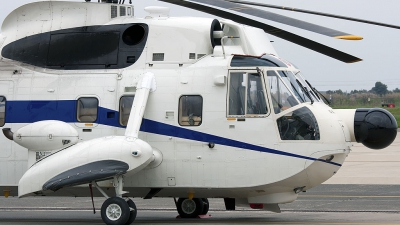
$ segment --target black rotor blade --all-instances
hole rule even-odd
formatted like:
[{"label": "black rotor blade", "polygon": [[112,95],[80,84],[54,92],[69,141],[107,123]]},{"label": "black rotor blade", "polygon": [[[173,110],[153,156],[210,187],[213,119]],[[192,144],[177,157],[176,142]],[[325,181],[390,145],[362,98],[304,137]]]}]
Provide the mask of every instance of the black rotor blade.
[{"label": "black rotor blade", "polygon": [[332,14],[313,11],[301,9],[298,9],[290,7],[286,7],[274,5],[259,3],[246,1],[238,0],[225,0],[227,1],[235,3],[241,3],[239,4],[258,6],[270,8],[278,9],[297,12],[322,16],[340,19],[352,21],[369,24],[386,27],[397,29],[400,29],[400,26],[396,26],[396,25],[382,23],[374,21],[365,20],[356,18],[348,17],[337,15]]},{"label": "black rotor blade", "polygon": [[192,2],[181,0],[159,0],[161,1],[193,9],[217,16],[232,20],[239,23],[255,27],[262,29],[267,33],[304,47],[315,51],[325,55],[347,63],[351,63],[363,60],[359,58],[340,51],[330,47],[311,40],[286,31],[280,29],[273,26],[256,21],[239,15],[228,12],[208,6]]},{"label": "black rotor blade", "polygon": [[231,1],[219,0],[191,0],[191,1],[209,5],[211,5],[230,10],[250,15],[280,23],[295,27],[313,32],[327,36],[336,38],[340,39],[351,40],[362,40],[362,37],[336,30],[314,24],[299,20],[284,16],[274,13],[244,5],[238,4]]}]

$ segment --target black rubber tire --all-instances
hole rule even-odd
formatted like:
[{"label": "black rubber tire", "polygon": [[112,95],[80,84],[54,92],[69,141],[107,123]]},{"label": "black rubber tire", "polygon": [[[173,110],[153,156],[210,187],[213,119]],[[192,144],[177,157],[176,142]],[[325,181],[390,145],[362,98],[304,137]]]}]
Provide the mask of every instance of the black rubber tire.
[{"label": "black rubber tire", "polygon": [[137,214],[137,209],[135,203],[130,199],[129,198],[127,202],[129,206],[129,207],[133,209],[134,210],[130,211],[130,215],[128,221],[124,224],[127,225],[131,225],[129,224],[133,223],[136,218]]},{"label": "black rubber tire", "polygon": [[[202,214],[204,206],[202,199],[198,198],[194,198],[191,200],[190,200],[187,198],[179,198],[177,202],[177,210],[181,218],[196,218],[197,216]],[[188,202],[186,201],[193,201],[195,207],[193,211],[191,213],[185,212],[185,211],[182,206],[187,204]]]},{"label": "black rubber tire", "polygon": [[203,201],[203,205],[204,205],[202,213],[199,215],[206,215],[208,213],[209,209],[209,202],[207,198],[202,198],[201,200]]},{"label": "black rubber tire", "polygon": [[[128,220],[130,215],[130,211],[128,203],[123,199],[118,197],[111,197],[106,200],[103,204],[101,208],[101,216],[104,223],[108,225],[120,225],[125,224]],[[115,204],[118,205],[121,211],[121,215],[117,218],[113,220],[107,216],[107,209],[111,204]]]}]

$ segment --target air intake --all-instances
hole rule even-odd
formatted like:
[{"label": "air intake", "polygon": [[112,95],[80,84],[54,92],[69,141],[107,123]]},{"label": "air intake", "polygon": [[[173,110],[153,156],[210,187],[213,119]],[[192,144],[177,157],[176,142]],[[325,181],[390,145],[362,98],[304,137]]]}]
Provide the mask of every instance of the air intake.
[{"label": "air intake", "polygon": [[153,53],[153,61],[164,61],[164,53]]},{"label": "air intake", "polygon": [[121,18],[122,16],[126,16],[126,7],[122,6],[120,6],[120,14]]},{"label": "air intake", "polygon": [[118,10],[117,6],[112,5],[111,8],[111,18],[116,18],[118,15]]}]

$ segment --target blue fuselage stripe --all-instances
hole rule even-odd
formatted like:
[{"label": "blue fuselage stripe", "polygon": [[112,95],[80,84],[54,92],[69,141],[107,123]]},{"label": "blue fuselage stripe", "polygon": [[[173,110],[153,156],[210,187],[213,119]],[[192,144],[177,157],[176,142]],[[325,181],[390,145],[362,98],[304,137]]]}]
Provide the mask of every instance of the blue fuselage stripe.
[{"label": "blue fuselage stripe", "polygon": [[[57,101],[7,101],[6,106],[6,123],[31,123],[44,120],[57,120],[72,123],[78,123],[76,116],[76,100],[59,100]],[[140,131],[144,132],[180,138],[190,140],[208,143],[213,143],[238,148],[292,157],[309,160],[325,162],[325,161],[323,160],[291,153],[286,152],[263,147],[222,137],[184,128],[171,125],[147,119],[143,119]],[[119,124],[119,112],[117,111],[101,107],[99,107],[97,120],[94,123],[116,127],[124,127]],[[334,162],[326,162],[333,165],[340,166],[342,165]]]}]

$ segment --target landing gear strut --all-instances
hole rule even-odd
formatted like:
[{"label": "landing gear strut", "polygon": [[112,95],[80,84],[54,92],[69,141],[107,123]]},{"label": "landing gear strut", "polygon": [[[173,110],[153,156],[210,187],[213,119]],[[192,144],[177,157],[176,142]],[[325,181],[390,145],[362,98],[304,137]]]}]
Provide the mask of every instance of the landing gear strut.
[{"label": "landing gear strut", "polygon": [[108,197],[100,187],[94,182],[93,183],[95,186],[107,199],[103,204],[101,208],[101,216],[104,223],[108,225],[128,225],[132,223],[136,219],[137,213],[137,209],[135,203],[130,199],[125,200],[122,195],[128,192],[123,191],[123,176],[119,176],[114,178],[114,186],[116,193],[116,197]]},{"label": "landing gear strut", "polygon": [[195,218],[201,215],[207,214],[209,208],[209,204],[207,199],[205,198],[191,198],[193,199],[185,198],[179,198],[177,202],[177,210],[181,218]]}]

